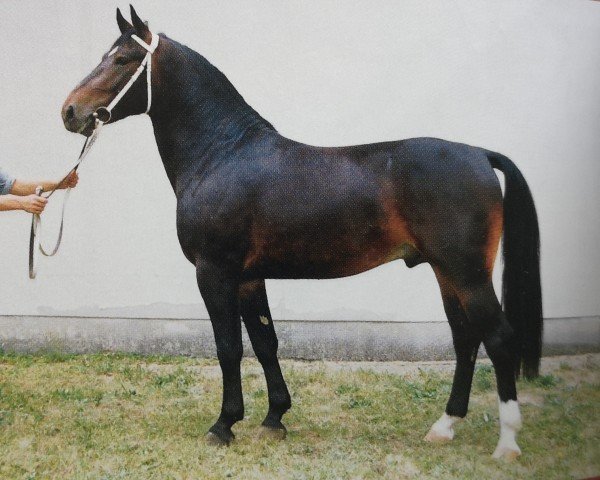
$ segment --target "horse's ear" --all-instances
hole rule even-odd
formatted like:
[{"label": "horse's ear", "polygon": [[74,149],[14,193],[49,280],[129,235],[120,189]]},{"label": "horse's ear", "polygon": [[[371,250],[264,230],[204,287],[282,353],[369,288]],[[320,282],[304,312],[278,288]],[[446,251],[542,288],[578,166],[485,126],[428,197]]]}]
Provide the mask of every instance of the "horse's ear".
[{"label": "horse's ear", "polygon": [[136,12],[133,6],[130,4],[131,17],[133,25],[135,29],[137,35],[141,38],[145,38],[145,34],[149,33],[149,29],[147,23],[143,22]]},{"label": "horse's ear", "polygon": [[133,27],[123,16],[119,8],[117,8],[116,13],[116,17],[119,28],[121,32],[121,33],[125,33],[127,31],[133,29]]}]

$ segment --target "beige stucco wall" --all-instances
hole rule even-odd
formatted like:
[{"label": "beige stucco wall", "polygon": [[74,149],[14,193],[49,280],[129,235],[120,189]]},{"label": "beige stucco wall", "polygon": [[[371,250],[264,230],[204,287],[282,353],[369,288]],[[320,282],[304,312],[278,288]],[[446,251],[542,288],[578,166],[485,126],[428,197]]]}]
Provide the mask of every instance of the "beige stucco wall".
[{"label": "beige stucco wall", "polygon": [[[285,135],[309,143],[334,146],[428,135],[475,144],[505,153],[523,169],[537,202],[541,224],[545,313],[547,317],[600,316],[600,216],[600,3],[553,1],[334,1],[294,2],[266,1],[137,1],[135,6],[151,27],[195,48],[222,69],[247,100]],[[175,199],[163,171],[148,119],[140,116],[107,128],[81,171],[81,183],[70,199],[64,246],[57,259],[42,259],[38,280],[27,280],[27,249],[29,217],[19,212],[0,215],[0,314],[97,313],[108,307],[113,313],[149,316],[207,316],[194,281],[194,272],[177,247],[174,218]],[[64,131],[58,111],[67,93],[95,65],[117,35],[114,6],[127,9],[127,2],[40,1],[3,1],[0,19],[0,165],[22,177],[59,176],[74,161],[83,139]],[[273,281],[268,283],[273,313],[277,318],[418,321],[438,320],[444,315],[433,275],[426,265],[410,270],[397,262],[353,278],[330,281]],[[47,235],[56,222],[60,203],[54,201],[46,215]]]}]

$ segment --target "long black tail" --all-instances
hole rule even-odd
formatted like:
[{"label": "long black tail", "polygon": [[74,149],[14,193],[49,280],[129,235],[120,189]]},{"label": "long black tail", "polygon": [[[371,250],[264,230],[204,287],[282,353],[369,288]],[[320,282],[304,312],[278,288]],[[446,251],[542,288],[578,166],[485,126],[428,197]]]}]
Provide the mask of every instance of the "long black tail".
[{"label": "long black tail", "polygon": [[543,322],[540,271],[540,245],[538,221],[535,206],[529,187],[521,172],[509,158],[494,152],[486,152],[488,158],[492,167],[503,172],[505,179],[505,190],[503,206],[504,223],[503,244],[503,254],[504,264],[502,298],[503,308],[508,321],[515,332],[516,375],[518,376],[522,366],[523,375],[527,378],[534,378],[538,376],[541,355]]}]

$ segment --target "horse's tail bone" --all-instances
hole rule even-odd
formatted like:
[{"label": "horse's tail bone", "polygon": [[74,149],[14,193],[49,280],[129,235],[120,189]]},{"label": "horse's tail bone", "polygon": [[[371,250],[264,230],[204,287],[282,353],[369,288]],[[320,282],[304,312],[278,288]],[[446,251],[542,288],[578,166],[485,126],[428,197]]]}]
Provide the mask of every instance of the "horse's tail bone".
[{"label": "horse's tail bone", "polygon": [[527,183],[521,172],[510,159],[500,154],[488,151],[486,154],[492,167],[503,172],[505,179],[505,191],[503,205],[504,226],[503,239],[503,255],[504,265],[502,295],[503,308],[508,321],[515,332],[515,372],[517,376],[522,372],[525,378],[534,378],[539,375],[539,368],[541,355],[543,322],[540,270],[540,244],[538,220],[533,198]]}]

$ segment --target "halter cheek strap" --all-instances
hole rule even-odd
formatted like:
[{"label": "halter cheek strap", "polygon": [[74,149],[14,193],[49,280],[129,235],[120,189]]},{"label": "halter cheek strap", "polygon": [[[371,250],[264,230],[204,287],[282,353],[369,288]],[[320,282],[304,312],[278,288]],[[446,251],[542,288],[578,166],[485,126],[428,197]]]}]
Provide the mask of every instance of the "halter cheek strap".
[{"label": "halter cheek strap", "polygon": [[148,44],[136,35],[132,35],[132,39],[134,40],[144,48],[148,51],[142,63],[146,62],[147,78],[147,107],[145,113],[147,114],[150,110],[152,101],[151,80],[151,68],[152,66],[151,57],[158,45],[159,41],[159,36],[151,33],[152,37],[150,45]]},{"label": "halter cheek strap", "polygon": [[98,122],[107,123],[111,118],[113,109],[121,100],[141,74],[145,67],[147,74],[147,106],[145,111],[146,115],[150,110],[152,102],[152,86],[151,77],[152,55],[156,49],[159,42],[159,36],[151,32],[152,39],[150,44],[147,43],[138,36],[134,34],[130,37],[144,48],[147,52],[141,63],[130,79],[107,107],[99,107],[94,114]]}]

